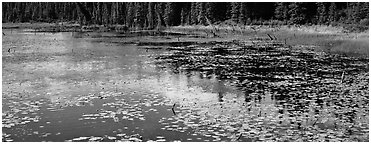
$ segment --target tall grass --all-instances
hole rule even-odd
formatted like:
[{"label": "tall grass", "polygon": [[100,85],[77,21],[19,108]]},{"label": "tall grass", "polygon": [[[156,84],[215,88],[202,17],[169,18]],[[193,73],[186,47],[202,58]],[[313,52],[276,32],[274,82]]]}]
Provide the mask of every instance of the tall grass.
[{"label": "tall grass", "polygon": [[312,33],[296,31],[279,31],[274,33],[280,40],[285,42],[289,45],[311,45],[318,46],[319,50],[320,50],[332,53],[342,54],[350,56],[368,57],[369,45],[369,39],[368,34],[363,33],[359,34],[330,33]]},{"label": "tall grass", "polygon": [[227,26],[215,25],[216,30],[209,26],[186,26],[172,27],[171,31],[172,30],[181,31],[188,33],[209,35],[210,31],[214,31],[220,38],[228,40],[229,39],[236,39],[240,40],[252,38],[257,37],[264,37],[268,38],[267,34],[275,36],[280,41],[292,46],[297,45],[311,45],[318,46],[318,50],[322,50],[327,52],[344,54],[354,56],[368,56],[369,42],[368,44],[369,38],[368,31],[360,33],[346,33],[342,27],[322,26],[280,26],[276,27],[258,26],[243,26],[237,25],[233,26],[229,25]]},{"label": "tall grass", "polygon": [[338,40],[329,40],[321,42],[326,44],[322,48],[329,52],[336,53],[344,54],[350,56],[355,56],[368,57],[369,51],[369,39],[365,38],[361,38],[363,39],[356,39]]}]

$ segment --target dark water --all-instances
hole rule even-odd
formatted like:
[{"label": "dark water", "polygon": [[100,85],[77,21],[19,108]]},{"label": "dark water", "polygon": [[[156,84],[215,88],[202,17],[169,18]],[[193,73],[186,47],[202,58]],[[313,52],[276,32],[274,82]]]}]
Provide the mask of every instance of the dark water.
[{"label": "dark water", "polygon": [[[296,141],[311,141],[303,138],[313,135],[313,140],[341,141],[348,138],[345,127],[335,127],[336,123],[342,122],[334,115],[332,105],[322,107],[315,101],[309,100],[306,114],[297,114],[293,118],[290,106],[276,99],[272,99],[272,94],[268,92],[263,93],[258,101],[246,101],[245,92],[231,85],[229,79],[221,80],[214,75],[206,76],[201,72],[176,72],[155,63],[155,57],[165,52],[165,50],[149,50],[141,49],[134,45],[123,45],[101,42],[97,42],[93,39],[85,38],[74,38],[75,33],[34,33],[25,31],[5,30],[6,35],[2,39],[3,48],[2,87],[2,123],[3,141]],[[352,135],[362,135],[368,133],[368,105],[364,103],[364,99],[361,97],[356,100],[361,105],[367,105],[358,109],[354,114],[353,125],[357,125]],[[309,127],[303,131],[298,125]]]}]

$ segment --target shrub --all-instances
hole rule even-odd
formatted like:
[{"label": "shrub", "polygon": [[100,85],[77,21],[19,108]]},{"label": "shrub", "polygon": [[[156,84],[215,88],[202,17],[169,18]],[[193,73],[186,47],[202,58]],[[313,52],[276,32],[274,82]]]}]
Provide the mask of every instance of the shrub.
[{"label": "shrub", "polygon": [[346,24],[343,26],[346,31],[351,32],[362,32],[368,30],[368,25],[366,26],[359,24]]},{"label": "shrub", "polygon": [[367,26],[368,28],[369,24],[369,19],[367,18],[360,20],[360,25],[365,26]]}]

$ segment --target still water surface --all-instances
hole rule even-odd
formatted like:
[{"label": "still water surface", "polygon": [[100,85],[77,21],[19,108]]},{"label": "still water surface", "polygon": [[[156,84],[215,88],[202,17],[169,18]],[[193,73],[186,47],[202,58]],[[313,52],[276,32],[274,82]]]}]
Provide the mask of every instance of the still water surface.
[{"label": "still water surface", "polygon": [[[291,112],[290,105],[274,98],[270,92],[259,93],[259,99],[249,97],[246,93],[231,85],[229,80],[220,80],[214,75],[206,76],[199,72],[176,72],[155,63],[155,57],[166,52],[165,50],[149,50],[141,49],[134,45],[123,45],[101,42],[97,42],[93,39],[85,38],[75,38],[76,33],[35,33],[24,30],[13,31],[3,30],[6,34],[2,40],[3,47],[2,86],[2,123],[3,141],[231,141],[235,140],[246,141],[267,141],[272,140],[283,141],[282,136],[288,140],[296,140],[308,136],[313,136],[313,131],[317,131],[323,138],[330,136],[344,138],[345,133],[334,133],[340,128],[336,127],[337,118],[325,105],[320,107],[316,101],[301,99],[306,102],[305,114]],[[356,114],[354,121],[364,129],[368,129],[368,111],[360,111]],[[300,126],[317,126],[314,129],[301,130]],[[367,105],[360,100],[360,105]],[[365,131],[357,129],[361,134]]]},{"label": "still water surface", "polygon": [[[153,61],[156,55],[164,52],[160,50],[154,51],[147,51],[143,49],[139,49],[134,45],[120,45],[94,42],[90,39],[74,38],[74,33],[35,33],[24,31],[13,31],[4,31],[8,34],[3,37],[3,79],[2,83],[3,105],[3,133],[8,135],[6,139],[17,141],[65,141],[80,137],[84,140],[90,140],[92,135],[98,140],[119,140],[124,138],[139,137],[145,141],[166,139],[167,142],[176,140],[189,141],[214,140],[203,136],[194,134],[191,130],[180,123],[161,124],[163,120],[171,119],[174,115],[171,109],[176,102],[175,111],[179,113],[188,111],[180,107],[182,101],[198,103],[216,102],[221,100],[223,96],[238,97],[241,93],[234,88],[225,85],[224,81],[220,81],[215,78],[204,78],[198,72],[173,74],[155,65]],[[182,130],[182,132],[167,130],[168,127]]]}]

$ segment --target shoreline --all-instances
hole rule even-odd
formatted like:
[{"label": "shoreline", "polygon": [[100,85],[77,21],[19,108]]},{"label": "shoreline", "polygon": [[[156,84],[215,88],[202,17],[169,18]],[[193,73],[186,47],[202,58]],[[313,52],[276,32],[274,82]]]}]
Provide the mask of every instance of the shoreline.
[{"label": "shoreline", "polygon": [[[161,31],[153,30],[135,30],[131,31],[128,29],[124,29],[122,25],[113,25],[108,27],[101,25],[81,26],[78,24],[70,22],[62,22],[58,23],[2,23],[2,29],[33,29],[37,32],[73,32],[114,33],[131,37],[160,35],[165,36],[171,34],[194,35],[196,39],[202,39],[208,41],[224,41],[243,40],[257,38],[265,38],[269,39],[271,36],[275,38],[275,40],[280,41],[292,46],[308,45],[317,47],[322,51],[337,54],[343,54],[348,56],[363,57],[368,57],[369,41],[369,36],[368,31],[360,32],[357,33],[353,32],[349,33],[345,32],[343,28],[339,27],[323,26],[319,25],[309,26],[292,26],[288,25],[278,26],[260,26],[256,25],[250,26],[240,26],[222,25],[202,26],[198,25],[192,26],[176,26],[165,28]],[[121,40],[126,42],[126,39]],[[169,38],[168,41],[172,41]]]}]

